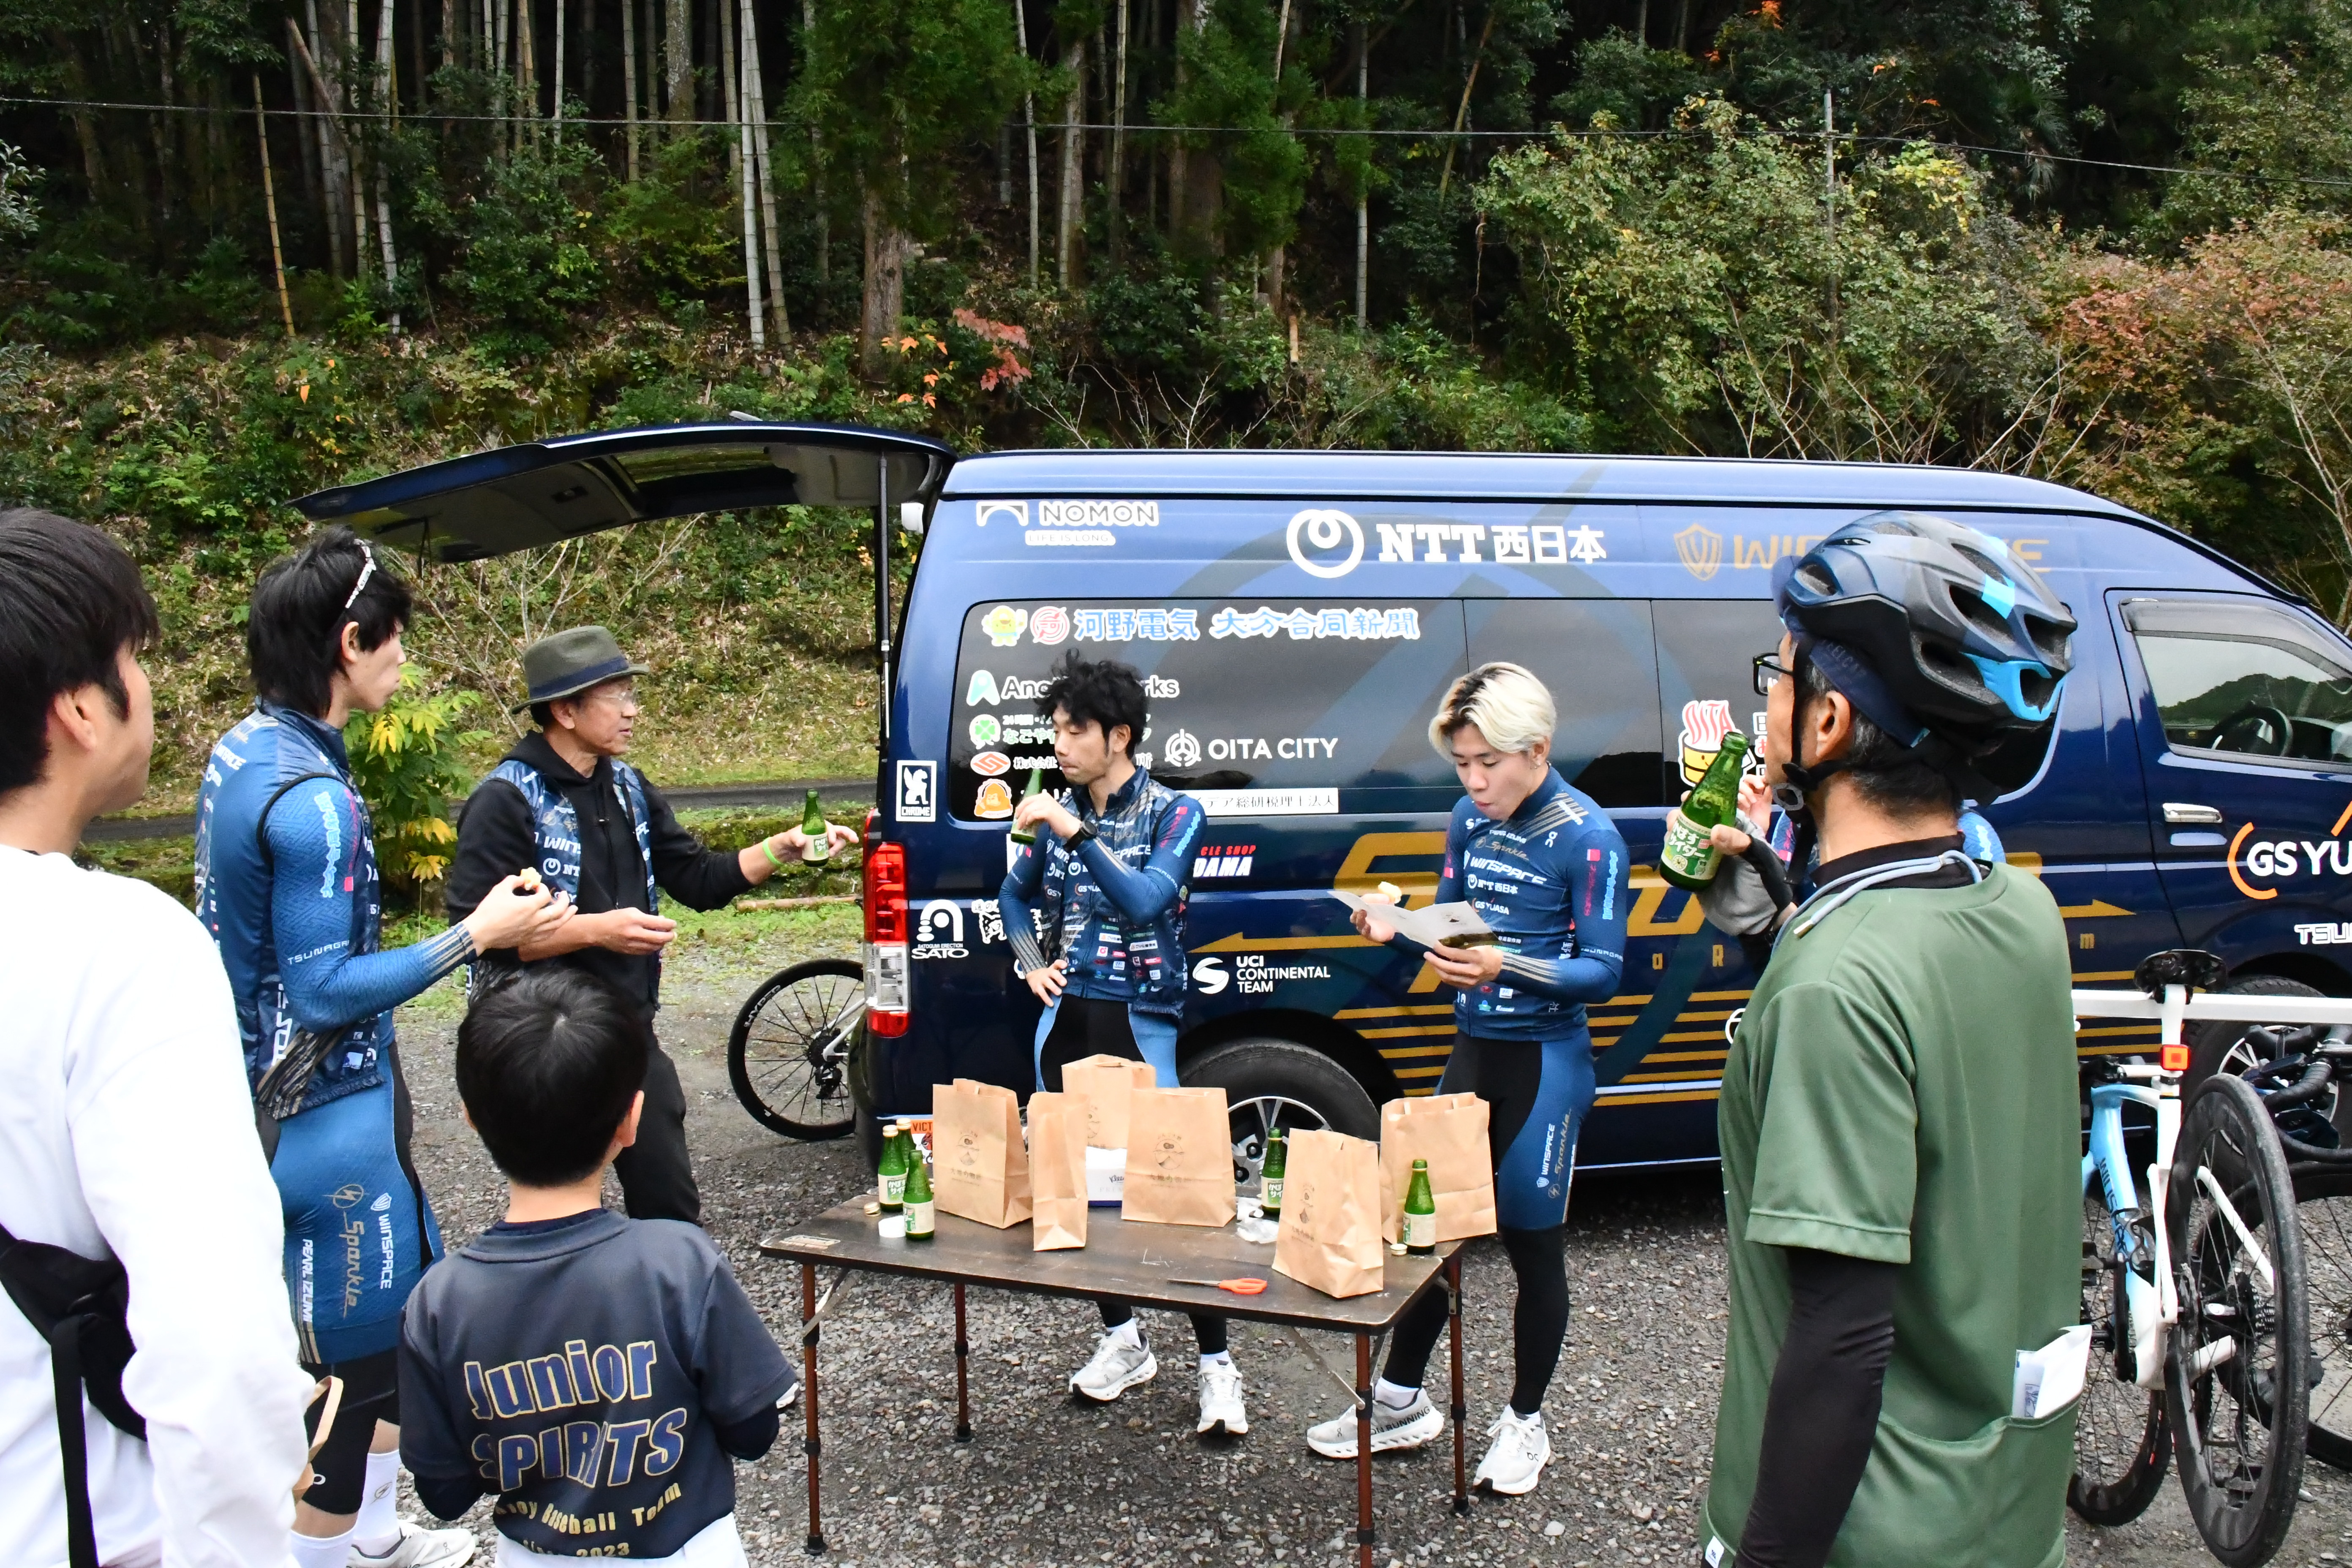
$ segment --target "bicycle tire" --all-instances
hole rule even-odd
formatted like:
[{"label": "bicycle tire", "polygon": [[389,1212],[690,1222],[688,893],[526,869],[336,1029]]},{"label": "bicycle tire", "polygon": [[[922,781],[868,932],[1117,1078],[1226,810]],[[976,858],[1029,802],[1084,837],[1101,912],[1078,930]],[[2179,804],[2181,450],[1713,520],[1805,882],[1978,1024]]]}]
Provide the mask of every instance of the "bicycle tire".
[{"label": "bicycle tire", "polygon": [[[2199,1090],[2185,1115],[2168,1187],[2167,1221],[2180,1309],[2168,1356],[2166,1398],[2179,1474],[2193,1521],[2210,1552],[2228,1568],[2258,1568],[2278,1552],[2293,1521],[2305,1458],[2309,1396],[2309,1296],[2294,1193],[2277,1139],[2258,1094],[2239,1078],[2217,1075]],[[2217,1191],[2242,1221],[2255,1246],[2248,1248],[2215,1198]]]},{"label": "bicycle tire", "polygon": [[2093,1338],[2085,1386],[2077,1411],[2074,1470],[2066,1493],[2069,1509],[2090,1523],[2108,1528],[2128,1523],[2143,1514],[2162,1489],[2172,1454],[2163,1392],[2141,1388],[2135,1380],[2132,1345],[2118,1298],[2113,1226],[2104,1197],[2095,1185],[2085,1194],[2082,1321],[2093,1327]]},{"label": "bicycle tire", "polygon": [[2318,1375],[2310,1394],[2307,1451],[2310,1456],[2340,1469],[2352,1470],[2352,1170],[2304,1166],[2293,1170],[2308,1281],[2314,1352],[2319,1362]]},{"label": "bicycle tire", "polygon": [[729,1075],[738,1100],[754,1119],[775,1132],[804,1141],[826,1141],[845,1136],[855,1129],[856,1114],[848,1082],[846,1058],[851,1037],[863,1019],[854,1008],[847,1023],[835,1030],[833,1020],[852,996],[862,997],[864,980],[861,965],[849,959],[819,959],[791,965],[762,982],[740,1010],[729,1037]]}]

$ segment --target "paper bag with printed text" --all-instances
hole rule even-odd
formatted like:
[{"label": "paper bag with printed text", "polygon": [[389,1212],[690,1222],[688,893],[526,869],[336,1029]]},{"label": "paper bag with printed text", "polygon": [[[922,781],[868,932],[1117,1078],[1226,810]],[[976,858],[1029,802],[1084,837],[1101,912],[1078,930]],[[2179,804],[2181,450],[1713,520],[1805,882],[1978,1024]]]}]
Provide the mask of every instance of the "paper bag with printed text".
[{"label": "paper bag with printed text", "polygon": [[1083,1111],[1067,1092],[1037,1092],[1031,1097],[1027,1112],[1028,1149],[1034,1193],[1033,1251],[1084,1247],[1087,1240],[1088,1199],[1086,1178]]},{"label": "paper bag with printed text", "polygon": [[935,1200],[939,1213],[956,1215],[997,1228],[1006,1228],[1030,1218],[1031,1189],[1028,1158],[1020,1126],[1017,1099],[1010,1089],[960,1078],[948,1085],[934,1086],[932,1139]]},{"label": "paper bag with printed text", "polygon": [[1474,1093],[1395,1099],[1382,1105],[1380,1152],[1381,1234],[1390,1243],[1401,1238],[1402,1207],[1414,1158],[1426,1160],[1435,1205],[1436,1238],[1440,1243],[1495,1233],[1497,1223],[1487,1103]]},{"label": "paper bag with printed text", "polygon": [[1086,1146],[1108,1149],[1123,1149],[1128,1146],[1129,1096],[1132,1090],[1154,1087],[1153,1068],[1140,1060],[1107,1055],[1097,1055],[1070,1062],[1063,1068],[1063,1089],[1081,1107]]},{"label": "paper bag with printed text", "polygon": [[1325,1294],[1344,1299],[1383,1289],[1385,1256],[1379,1218],[1379,1146],[1370,1142],[1323,1130],[1303,1130],[1290,1134],[1284,1199],[1273,1267],[1279,1272]]},{"label": "paper bag with printed text", "polygon": [[1223,1089],[1138,1088],[1132,1091],[1129,1110],[1129,1136],[1121,1215],[1127,1220],[1215,1227],[1233,1221],[1236,1210],[1231,1130]]}]

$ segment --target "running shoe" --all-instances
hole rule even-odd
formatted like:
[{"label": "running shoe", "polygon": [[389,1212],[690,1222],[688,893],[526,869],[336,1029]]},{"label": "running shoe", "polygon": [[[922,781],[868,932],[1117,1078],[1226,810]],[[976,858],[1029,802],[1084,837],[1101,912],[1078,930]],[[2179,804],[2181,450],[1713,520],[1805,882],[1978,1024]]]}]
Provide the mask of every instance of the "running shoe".
[{"label": "running shoe", "polygon": [[[1372,1453],[1415,1448],[1439,1436],[1445,1429],[1445,1418],[1423,1390],[1416,1390],[1412,1402],[1402,1408],[1392,1407],[1375,1396],[1372,1445]],[[1333,1459],[1354,1459],[1358,1454],[1357,1409],[1352,1405],[1339,1416],[1307,1429],[1308,1447],[1318,1455]]]},{"label": "running shoe", "polygon": [[1068,1384],[1070,1391],[1098,1402],[1112,1402],[1128,1390],[1150,1382],[1158,1373],[1156,1359],[1146,1345],[1130,1344],[1118,1329],[1104,1333],[1092,1358],[1087,1365],[1071,1375]]},{"label": "running shoe", "polygon": [[399,1542],[384,1554],[369,1553],[354,1544],[347,1556],[347,1568],[457,1568],[473,1559],[478,1546],[470,1531],[463,1529],[426,1529],[409,1520],[401,1520]]},{"label": "running shoe", "polygon": [[1249,1431],[1244,1404],[1242,1381],[1236,1366],[1228,1361],[1203,1363],[1200,1373],[1199,1386],[1200,1414],[1195,1432],[1204,1436],[1215,1432],[1238,1436]]},{"label": "running shoe", "polygon": [[1552,1453],[1540,1413],[1522,1418],[1507,1405],[1488,1430],[1494,1440],[1476,1470],[1473,1487],[1484,1486],[1496,1494],[1515,1496],[1532,1491]]}]

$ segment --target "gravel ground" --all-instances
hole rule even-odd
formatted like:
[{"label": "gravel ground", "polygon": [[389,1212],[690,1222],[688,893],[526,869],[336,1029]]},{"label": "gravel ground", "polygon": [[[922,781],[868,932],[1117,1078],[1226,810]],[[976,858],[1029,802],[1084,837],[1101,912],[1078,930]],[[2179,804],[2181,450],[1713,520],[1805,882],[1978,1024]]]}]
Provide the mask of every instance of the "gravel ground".
[{"label": "gravel ground", "polygon": [[[1345,1405],[1338,1387],[1271,1331],[1236,1323],[1232,1344],[1246,1383],[1252,1434],[1231,1442],[1196,1439],[1189,1335],[1180,1318],[1147,1314],[1161,1376],[1108,1408],[1073,1403],[1064,1381],[1089,1355],[1098,1325],[1083,1305],[978,1290],[969,1296],[974,1441],[955,1443],[951,1307],[946,1289],[863,1275],[828,1318],[820,1366],[825,1449],[822,1492],[830,1559],[843,1564],[1351,1563],[1355,1468],[1312,1457],[1298,1434]],[[1450,1441],[1376,1462],[1377,1563],[1561,1565],[1695,1563],[1725,1328],[1720,1188],[1709,1171],[1580,1179],[1571,1218],[1572,1330],[1546,1410],[1556,1457],[1537,1491],[1522,1499],[1475,1498],[1467,1519],[1451,1514]],[[803,1145],[767,1133],[736,1106],[726,1079],[725,1039],[735,1009],[761,973],[822,950],[771,942],[681,952],[670,966],[661,1032],[685,1079],[706,1222],[781,1342],[797,1332],[799,1271],[760,1257],[756,1241],[861,1189],[866,1180],[851,1142]],[[502,1202],[501,1182],[460,1118],[450,1070],[456,1001],[439,993],[404,1011],[399,1030],[417,1106],[417,1164],[452,1242],[492,1224]],[[1465,1252],[1470,1463],[1510,1384],[1508,1263],[1490,1241]],[[806,1489],[797,1415],[765,1460],[738,1468],[739,1518],[753,1564],[805,1563]],[[2172,1488],[2142,1521],[2113,1531],[2068,1523],[2074,1561],[2144,1568],[2209,1562]],[[2352,1479],[2314,1461],[2283,1564],[2352,1562]],[[487,1502],[465,1520],[493,1555]],[[1327,1336],[1325,1355],[1351,1369],[1347,1339]]]}]

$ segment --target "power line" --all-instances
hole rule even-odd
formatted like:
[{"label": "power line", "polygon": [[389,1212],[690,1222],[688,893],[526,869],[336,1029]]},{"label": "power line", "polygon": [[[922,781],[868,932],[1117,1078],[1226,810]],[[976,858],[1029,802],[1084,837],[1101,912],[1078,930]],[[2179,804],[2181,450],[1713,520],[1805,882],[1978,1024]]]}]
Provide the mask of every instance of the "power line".
[{"label": "power line", "polygon": [[[1272,131],[1286,136],[1328,138],[1370,137],[1409,141],[1634,141],[1696,137],[1706,132],[1680,129],[1567,128],[1509,130],[1203,125],[1038,121],[1035,130],[1108,132],[1120,128],[1129,135],[1236,135]],[[530,113],[463,113],[432,110],[262,109],[0,95],[0,105],[57,109],[248,116],[257,113],[285,119],[321,119],[395,123],[404,120],[443,124],[475,123],[500,125],[552,123],[547,116]],[[2247,184],[2278,184],[2352,190],[2352,180],[2092,158],[2037,150],[1838,132],[1835,142],[1891,146],[1929,145],[1943,151],[2089,168],[2229,180]],[[565,125],[735,130],[740,122],[730,120],[565,116]],[[1821,140],[1822,132],[1759,126],[1759,133],[1810,142]],[[767,126],[791,128],[800,122],[770,119]]]}]

